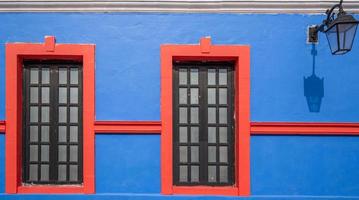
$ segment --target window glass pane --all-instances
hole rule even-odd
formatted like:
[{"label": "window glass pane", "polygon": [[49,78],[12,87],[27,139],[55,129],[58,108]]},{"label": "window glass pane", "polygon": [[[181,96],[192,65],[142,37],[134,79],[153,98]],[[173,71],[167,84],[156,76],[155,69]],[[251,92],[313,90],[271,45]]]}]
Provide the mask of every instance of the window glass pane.
[{"label": "window glass pane", "polygon": [[187,108],[185,107],[180,107],[179,112],[179,122],[182,123],[188,123],[187,118]]},{"label": "window glass pane", "polygon": [[187,83],[187,69],[183,68],[180,68],[179,71],[179,84],[182,85],[186,85]]},{"label": "window glass pane", "polygon": [[179,139],[180,143],[187,143],[188,139],[187,138],[187,127],[180,127],[179,130]]},{"label": "window glass pane", "polygon": [[180,146],[179,150],[180,156],[179,161],[180,159],[181,164],[183,162],[187,162],[187,146]]},{"label": "window glass pane", "polygon": [[49,160],[49,145],[41,145],[41,161],[43,161],[48,162]]},{"label": "window glass pane", "polygon": [[58,127],[59,133],[59,138],[58,136],[59,142],[66,142],[67,140],[67,130],[66,132],[67,127],[65,126],[60,126]]},{"label": "window glass pane", "polygon": [[70,142],[78,142],[78,127],[76,126],[70,126]]},{"label": "window glass pane", "polygon": [[208,123],[216,123],[216,108],[214,107],[209,107],[208,110]]},{"label": "window glass pane", "polygon": [[45,106],[44,105],[41,109],[41,121],[44,122],[49,122],[49,118],[50,112],[49,114],[50,110],[49,107]]},{"label": "window glass pane", "polygon": [[224,124],[228,123],[227,122],[227,108],[219,108],[219,123]]},{"label": "window glass pane", "polygon": [[207,78],[208,82],[208,85],[216,85],[216,70],[214,69],[208,69],[208,80]]},{"label": "window glass pane", "polygon": [[49,87],[42,87],[41,90],[41,99],[42,103],[48,103],[50,102],[49,97],[50,99],[50,94]]},{"label": "window glass pane", "polygon": [[190,71],[190,84],[193,85],[198,85],[198,78],[199,72],[198,74],[198,69],[194,68],[191,68]]},{"label": "window glass pane", "polygon": [[77,123],[78,121],[78,108],[76,107],[70,107],[70,122],[73,123]]},{"label": "window glass pane", "polygon": [[227,127],[220,127],[219,130],[219,142],[222,143],[227,143]]},{"label": "window glass pane", "polygon": [[78,84],[78,69],[76,68],[71,68],[70,71],[70,84]]},{"label": "window glass pane", "polygon": [[182,104],[187,104],[187,95],[188,97],[187,92],[187,88],[180,88],[179,91],[179,103]]},{"label": "window glass pane", "polygon": [[38,122],[38,107],[34,106],[31,106],[30,109],[30,122]]},{"label": "window glass pane", "polygon": [[199,92],[198,88],[191,88],[190,91],[191,100],[191,104],[198,104],[199,93],[198,90]]},{"label": "window glass pane", "polygon": [[70,161],[73,162],[77,162],[78,160],[78,149],[77,145],[71,145],[70,148]]},{"label": "window glass pane", "polygon": [[58,180],[61,181],[66,181],[67,174],[67,170],[66,165],[59,165],[58,168]]},{"label": "window glass pane", "polygon": [[42,79],[41,77],[42,81],[42,84],[49,84],[50,80],[50,73],[49,68],[42,68]]},{"label": "window glass pane", "polygon": [[42,126],[41,129],[41,141],[44,142],[49,142],[49,131],[50,133],[49,128],[49,126]]},{"label": "window glass pane", "polygon": [[197,146],[192,146],[191,149],[191,162],[199,162],[199,147]]},{"label": "window glass pane", "polygon": [[78,102],[78,88],[70,88],[70,103],[77,104]]},{"label": "window glass pane", "polygon": [[228,167],[226,166],[220,166],[220,182],[228,182]]},{"label": "window glass pane", "polygon": [[38,140],[38,127],[36,126],[30,126],[30,142],[37,142]]},{"label": "window glass pane", "polygon": [[63,106],[59,107],[59,117],[58,121],[61,123],[65,123],[67,120],[67,107],[61,107]]},{"label": "window glass pane", "polygon": [[219,85],[227,85],[227,69],[219,69]]},{"label": "window glass pane", "polygon": [[61,161],[63,162],[67,161],[67,150],[66,145],[59,145],[58,148],[58,159],[61,163]]},{"label": "window glass pane", "polygon": [[228,160],[228,148],[225,146],[220,146],[219,149],[219,158],[220,162],[227,162]]},{"label": "window glass pane", "polygon": [[187,182],[188,179],[186,178],[188,177],[187,174],[188,174],[187,170],[187,166],[185,166],[181,165],[179,168],[179,181],[182,182]]},{"label": "window glass pane", "polygon": [[39,80],[38,76],[39,78],[38,74],[39,75],[38,71],[40,71],[36,68],[30,68],[30,83],[33,84],[38,84],[38,78]]},{"label": "window glass pane", "polygon": [[70,165],[70,181],[77,181],[78,179],[78,166],[76,165]]},{"label": "window glass pane", "polygon": [[41,181],[49,181],[49,165],[48,165],[44,164],[46,165],[41,165],[41,178],[40,176]]},{"label": "window glass pane", "polygon": [[199,166],[191,166],[191,182],[199,182]]},{"label": "window glass pane", "polygon": [[38,146],[36,145],[30,145],[30,161],[38,161]]},{"label": "window glass pane", "polygon": [[208,162],[216,162],[216,146],[209,146],[208,149]]},{"label": "window glass pane", "polygon": [[208,166],[208,182],[216,182],[216,166]]},{"label": "window glass pane", "polygon": [[199,114],[199,110],[198,107],[192,107],[191,110],[191,123],[198,123]]},{"label": "window glass pane", "polygon": [[208,94],[207,94],[208,96],[207,101],[208,99],[208,104],[216,104],[216,88],[208,88]]},{"label": "window glass pane", "polygon": [[59,68],[59,84],[67,84],[67,68]]},{"label": "window glass pane", "polygon": [[67,88],[65,87],[60,87],[59,90],[59,103],[67,103]]},{"label": "window glass pane", "polygon": [[198,143],[199,141],[199,127],[191,127],[191,143]]},{"label": "window glass pane", "polygon": [[37,181],[38,179],[38,165],[36,164],[30,164],[29,171],[29,180],[32,181]]},{"label": "window glass pane", "polygon": [[30,103],[38,103],[38,87],[30,87]]},{"label": "window glass pane", "polygon": [[227,89],[225,88],[220,88],[219,91],[219,104],[227,104]]},{"label": "window glass pane", "polygon": [[208,143],[216,143],[216,127],[208,127]]}]

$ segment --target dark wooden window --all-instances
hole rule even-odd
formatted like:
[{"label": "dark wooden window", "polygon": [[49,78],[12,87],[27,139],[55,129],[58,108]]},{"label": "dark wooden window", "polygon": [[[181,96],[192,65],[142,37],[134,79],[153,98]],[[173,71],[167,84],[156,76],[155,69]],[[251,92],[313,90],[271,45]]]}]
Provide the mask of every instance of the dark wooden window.
[{"label": "dark wooden window", "polygon": [[193,62],[187,63],[179,62],[175,62],[173,73],[173,124],[173,145],[174,185],[210,185],[217,186],[234,185],[234,180],[234,76],[234,64],[230,62]]},{"label": "dark wooden window", "polygon": [[33,184],[81,184],[83,180],[82,123],[82,64],[74,62],[54,61],[24,61],[23,86],[23,167],[23,182]]}]

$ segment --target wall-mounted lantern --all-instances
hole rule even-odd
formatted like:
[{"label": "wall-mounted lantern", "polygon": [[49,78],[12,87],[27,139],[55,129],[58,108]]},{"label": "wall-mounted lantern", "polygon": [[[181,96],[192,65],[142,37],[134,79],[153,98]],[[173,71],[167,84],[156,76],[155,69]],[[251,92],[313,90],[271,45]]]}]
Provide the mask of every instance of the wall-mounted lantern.
[{"label": "wall-mounted lantern", "polygon": [[[343,0],[340,0],[340,3],[335,5],[330,9],[326,10],[327,18],[319,25],[314,25],[309,27],[308,34],[308,42],[313,43],[318,43],[318,32],[325,32],[331,51],[333,55],[341,55],[346,53],[350,51],[355,37],[357,26],[359,22],[353,16],[348,14],[343,10],[342,3]],[[333,12],[337,7],[339,12]]]}]

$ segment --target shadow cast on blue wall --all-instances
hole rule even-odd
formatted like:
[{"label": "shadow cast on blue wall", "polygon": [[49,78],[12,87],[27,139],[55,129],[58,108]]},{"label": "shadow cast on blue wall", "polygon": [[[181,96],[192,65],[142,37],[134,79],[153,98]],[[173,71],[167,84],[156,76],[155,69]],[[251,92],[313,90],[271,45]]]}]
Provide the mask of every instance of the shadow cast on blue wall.
[{"label": "shadow cast on blue wall", "polygon": [[317,52],[315,44],[312,44],[312,48],[311,53],[313,57],[312,74],[311,76],[305,77],[304,78],[304,96],[306,97],[308,108],[310,112],[320,112],[321,105],[322,101],[322,99],[324,96],[324,78],[319,78],[315,73],[315,58],[317,54]]}]

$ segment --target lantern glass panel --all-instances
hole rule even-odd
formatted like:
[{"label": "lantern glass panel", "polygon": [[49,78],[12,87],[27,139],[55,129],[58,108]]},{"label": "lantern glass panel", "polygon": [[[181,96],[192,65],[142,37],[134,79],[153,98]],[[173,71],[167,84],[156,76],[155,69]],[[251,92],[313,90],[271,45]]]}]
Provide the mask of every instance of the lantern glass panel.
[{"label": "lantern glass panel", "polygon": [[338,25],[340,44],[340,49],[349,50],[353,47],[352,46],[354,39],[357,27],[357,24],[355,24],[349,23],[351,24],[340,24]]},{"label": "lantern glass panel", "polygon": [[326,36],[332,53],[334,53],[338,51],[338,47],[337,32],[337,26],[333,26],[328,30],[326,32]]}]

